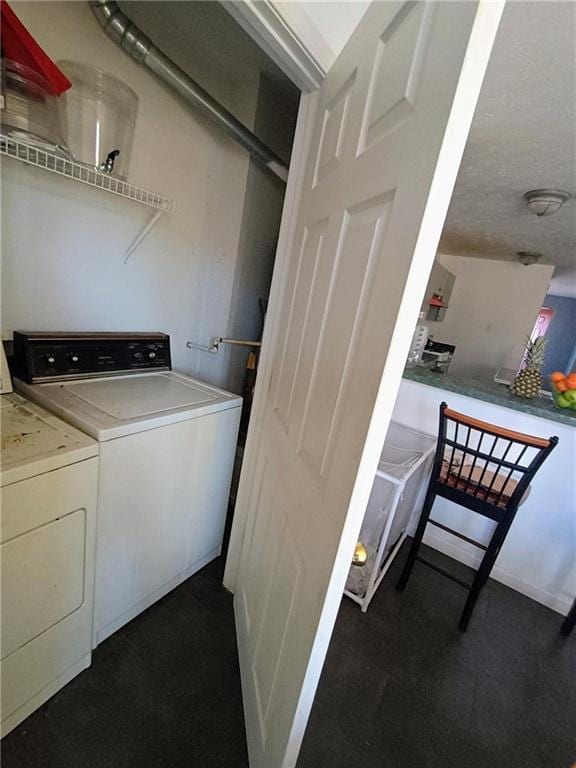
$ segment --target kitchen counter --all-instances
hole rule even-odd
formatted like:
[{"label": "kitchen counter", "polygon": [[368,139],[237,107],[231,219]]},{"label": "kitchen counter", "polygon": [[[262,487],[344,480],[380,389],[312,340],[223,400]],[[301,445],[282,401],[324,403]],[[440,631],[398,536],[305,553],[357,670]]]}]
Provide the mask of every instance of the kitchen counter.
[{"label": "kitchen counter", "polygon": [[567,409],[563,410],[555,407],[551,399],[540,397],[528,400],[517,398],[510,393],[507,386],[493,382],[488,383],[470,379],[456,377],[449,374],[435,373],[424,368],[405,368],[403,377],[408,380],[480,400],[544,419],[557,422],[569,426],[576,427],[576,411]]}]

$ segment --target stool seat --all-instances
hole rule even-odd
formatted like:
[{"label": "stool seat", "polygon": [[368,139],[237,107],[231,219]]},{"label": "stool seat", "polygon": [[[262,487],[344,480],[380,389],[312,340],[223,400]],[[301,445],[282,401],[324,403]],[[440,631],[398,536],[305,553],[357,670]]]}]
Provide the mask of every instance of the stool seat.
[{"label": "stool seat", "polygon": [[505,509],[518,484],[517,480],[471,464],[459,467],[454,466],[450,467],[448,461],[444,460],[440,474],[439,480],[445,484],[485,500]]},{"label": "stool seat", "polygon": [[[546,439],[512,431],[448,409],[447,404],[440,404],[439,435],[433,468],[420,518],[403,572],[397,586],[399,591],[404,589],[417,560],[448,577],[470,591],[459,624],[459,630],[465,631],[481,590],[486,583],[519,507],[529,494],[531,481],[539,468],[558,442],[557,436]],[[448,533],[482,549],[485,553],[471,585],[417,555],[428,523],[435,525]],[[478,542],[430,517],[435,499],[438,495],[491,520],[495,525],[488,543]]]}]

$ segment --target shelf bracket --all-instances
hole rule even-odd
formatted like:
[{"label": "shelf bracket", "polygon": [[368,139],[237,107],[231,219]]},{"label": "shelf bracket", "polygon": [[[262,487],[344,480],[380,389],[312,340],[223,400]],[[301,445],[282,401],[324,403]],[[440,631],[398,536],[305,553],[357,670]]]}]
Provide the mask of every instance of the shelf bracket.
[{"label": "shelf bracket", "polygon": [[163,212],[161,209],[157,209],[153,215],[131,244],[124,254],[123,263],[126,264],[133,253],[148,235],[154,227],[160,218]]}]

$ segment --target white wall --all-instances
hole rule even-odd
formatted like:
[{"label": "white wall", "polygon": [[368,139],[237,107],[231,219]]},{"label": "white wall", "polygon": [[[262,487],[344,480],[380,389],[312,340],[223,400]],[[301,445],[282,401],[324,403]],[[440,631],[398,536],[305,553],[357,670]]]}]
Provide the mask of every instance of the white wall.
[{"label": "white wall", "polygon": [[453,344],[457,347],[449,372],[454,375],[491,381],[499,366],[513,367],[521,362],[526,338],[531,332],[539,310],[545,297],[554,267],[546,265],[535,265],[528,267],[509,262],[441,254],[437,260],[457,277],[443,322],[431,322],[427,324],[436,341]]},{"label": "white wall", "polygon": [[357,26],[370,4],[367,0],[332,1],[310,2],[306,0],[272,0],[275,9],[291,32],[324,71],[328,71]]},{"label": "white wall", "polygon": [[309,2],[305,1],[298,3],[308,15],[321,34],[327,44],[333,53],[334,59],[339,54],[368,8],[371,2],[365,0],[359,0],[315,2]]},{"label": "white wall", "polygon": [[[547,438],[553,435],[559,436],[559,443],[535,477],[530,494],[519,510],[492,572],[493,578],[562,613],[567,612],[576,594],[576,477],[573,470],[576,465],[576,428],[539,418],[407,380],[402,380],[393,415],[394,421],[430,434],[437,434],[439,405],[444,400],[454,409],[484,420],[518,431]],[[475,540],[486,541],[494,527],[491,521],[441,498],[437,498],[433,510],[433,518]],[[425,542],[466,564],[477,567],[480,557],[476,548],[432,526],[428,526]]]},{"label": "white wall", "polygon": [[[133,203],[8,160],[3,163],[2,214],[2,333],[5,338],[16,328],[43,329],[159,330],[171,333],[174,367],[217,383],[226,384],[226,358],[188,351],[184,342],[192,337],[206,344],[212,335],[227,334],[249,161],[247,153],[193,111],[120,50],[103,33],[85,2],[14,2],[13,9],[52,58],[77,60],[112,72],[137,92],[140,102],[129,177],[132,182],[182,201],[182,213],[165,217],[124,266],[121,255],[152,213]],[[233,81],[222,77],[212,62],[194,61],[199,81],[239,117],[252,126],[256,109],[259,79]]]}]

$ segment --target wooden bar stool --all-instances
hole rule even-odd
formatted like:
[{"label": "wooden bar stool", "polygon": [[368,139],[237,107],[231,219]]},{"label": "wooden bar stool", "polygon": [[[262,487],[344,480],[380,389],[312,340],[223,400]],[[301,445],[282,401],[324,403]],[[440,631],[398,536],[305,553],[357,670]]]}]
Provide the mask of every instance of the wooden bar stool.
[{"label": "wooden bar stool", "polygon": [[[444,401],[440,406],[439,435],[433,468],[418,526],[397,588],[400,592],[405,588],[416,560],[443,574],[470,591],[459,624],[460,631],[465,632],[480,592],[488,578],[519,507],[529,492],[530,482],[544,461],[558,443],[558,437],[545,439],[516,432],[478,420],[451,410]],[[473,581],[469,584],[417,555],[428,523],[436,526],[483,550],[485,554]],[[443,497],[494,521],[495,526],[488,545],[478,542],[430,518],[435,496]]]}]

